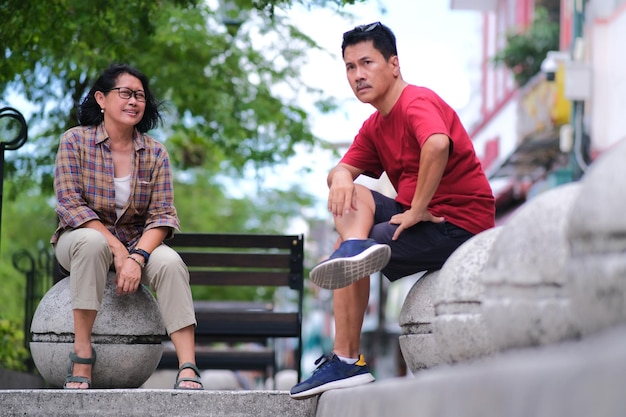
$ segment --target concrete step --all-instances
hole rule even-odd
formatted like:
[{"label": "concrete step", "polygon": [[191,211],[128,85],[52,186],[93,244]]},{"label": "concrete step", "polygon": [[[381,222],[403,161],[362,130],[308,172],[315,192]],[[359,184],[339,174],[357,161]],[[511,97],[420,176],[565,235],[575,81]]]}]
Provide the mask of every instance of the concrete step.
[{"label": "concrete step", "polygon": [[626,329],[625,325],[574,340],[552,345],[510,350],[476,361],[451,365],[442,365],[415,373],[414,377],[394,378],[356,387],[329,391],[321,395],[317,406],[316,417],[521,417],[626,417]]},{"label": "concrete step", "polygon": [[123,416],[180,417],[312,417],[316,415],[317,397],[303,400],[292,400],[287,391],[189,391],[166,389],[127,389],[74,391],[58,389],[42,389],[38,390],[0,390],[0,414],[4,417],[25,416],[46,417],[119,417]]}]

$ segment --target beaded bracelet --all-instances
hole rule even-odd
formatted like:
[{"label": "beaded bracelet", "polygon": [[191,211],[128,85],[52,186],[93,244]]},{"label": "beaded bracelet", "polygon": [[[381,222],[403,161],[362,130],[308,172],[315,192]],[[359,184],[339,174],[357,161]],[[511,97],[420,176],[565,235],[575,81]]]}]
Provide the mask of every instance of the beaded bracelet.
[{"label": "beaded bracelet", "polygon": [[136,253],[140,255],[144,258],[144,261],[147,265],[150,255],[147,251],[146,251],[140,248],[133,248],[130,252],[130,254],[132,254]]},{"label": "beaded bracelet", "polygon": [[145,263],[143,262],[142,262],[131,255],[128,255],[128,258],[133,260],[134,261],[143,269],[145,267]]}]

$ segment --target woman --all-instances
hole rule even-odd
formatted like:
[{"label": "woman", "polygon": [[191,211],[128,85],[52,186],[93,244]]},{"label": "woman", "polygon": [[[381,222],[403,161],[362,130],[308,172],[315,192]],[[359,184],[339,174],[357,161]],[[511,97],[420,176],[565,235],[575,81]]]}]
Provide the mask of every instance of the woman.
[{"label": "woman", "polygon": [[149,285],[155,292],[167,331],[176,349],[180,367],[174,387],[178,389],[202,389],[199,372],[195,364],[194,329],[196,324],[187,268],[177,253],[162,242],[180,227],[173,201],[172,176],[168,154],[164,146],[145,133],[160,123],[159,105],[149,88],[148,79],[136,69],[125,65],[113,65],[101,74],[79,108],[79,126],[66,131],[61,138],[55,166],[56,210],[60,224],[51,239],[59,265],[70,273],[70,280],[75,337],[68,375],[64,385],[65,389],[86,389],[91,387],[92,367],[97,358],[91,344],[91,333],[103,296],[108,271],[113,268],[116,274],[116,293],[120,296],[134,293],[142,283]]}]

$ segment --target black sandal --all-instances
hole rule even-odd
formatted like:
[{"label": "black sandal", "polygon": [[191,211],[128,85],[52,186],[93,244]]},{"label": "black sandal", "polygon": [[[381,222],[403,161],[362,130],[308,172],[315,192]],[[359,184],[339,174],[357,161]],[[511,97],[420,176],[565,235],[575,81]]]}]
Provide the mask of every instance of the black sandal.
[{"label": "black sandal", "polygon": [[91,388],[91,381],[89,378],[82,376],[73,376],[73,366],[75,363],[89,365],[94,365],[96,360],[96,353],[92,346],[92,357],[88,358],[83,358],[76,355],[73,351],[69,353],[70,363],[68,369],[68,374],[63,385],[63,389],[82,389],[80,388],[73,388],[67,387],[67,383],[85,383],[88,385],[87,389]]},{"label": "black sandal", "polygon": [[[185,362],[179,369],[176,378],[176,382],[173,389],[188,390],[203,390],[204,388],[200,378],[200,373],[196,365],[189,362]],[[195,372],[196,376],[194,377],[186,377],[180,378],[180,372],[185,369],[191,369]],[[197,383],[201,387],[193,388],[181,387],[180,384],[182,382],[187,382],[185,381]]]}]

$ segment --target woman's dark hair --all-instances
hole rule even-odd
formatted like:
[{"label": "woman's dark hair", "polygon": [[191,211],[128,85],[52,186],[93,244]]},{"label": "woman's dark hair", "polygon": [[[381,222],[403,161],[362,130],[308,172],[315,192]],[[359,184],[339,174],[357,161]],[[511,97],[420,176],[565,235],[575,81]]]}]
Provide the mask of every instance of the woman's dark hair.
[{"label": "woman's dark hair", "polygon": [[346,47],[367,41],[373,41],[373,45],[383,56],[387,60],[392,56],[397,56],[396,38],[393,32],[386,26],[379,22],[374,22],[374,23],[357,26],[353,29],[344,33],[343,35],[342,50],[342,56],[344,56],[345,50]]},{"label": "woman's dark hair", "polygon": [[138,70],[128,65],[113,64],[109,68],[102,72],[87,95],[80,104],[78,111],[78,120],[80,125],[85,126],[95,126],[101,124],[104,117],[100,107],[95,98],[95,92],[100,91],[106,95],[111,94],[111,89],[115,87],[116,82],[119,76],[123,74],[129,74],[139,79],[142,84],[146,99],[145,111],[142,119],[135,127],[139,132],[144,133],[158,126],[161,121],[161,117],[159,110],[161,103],[157,101],[150,89],[148,78]]}]

